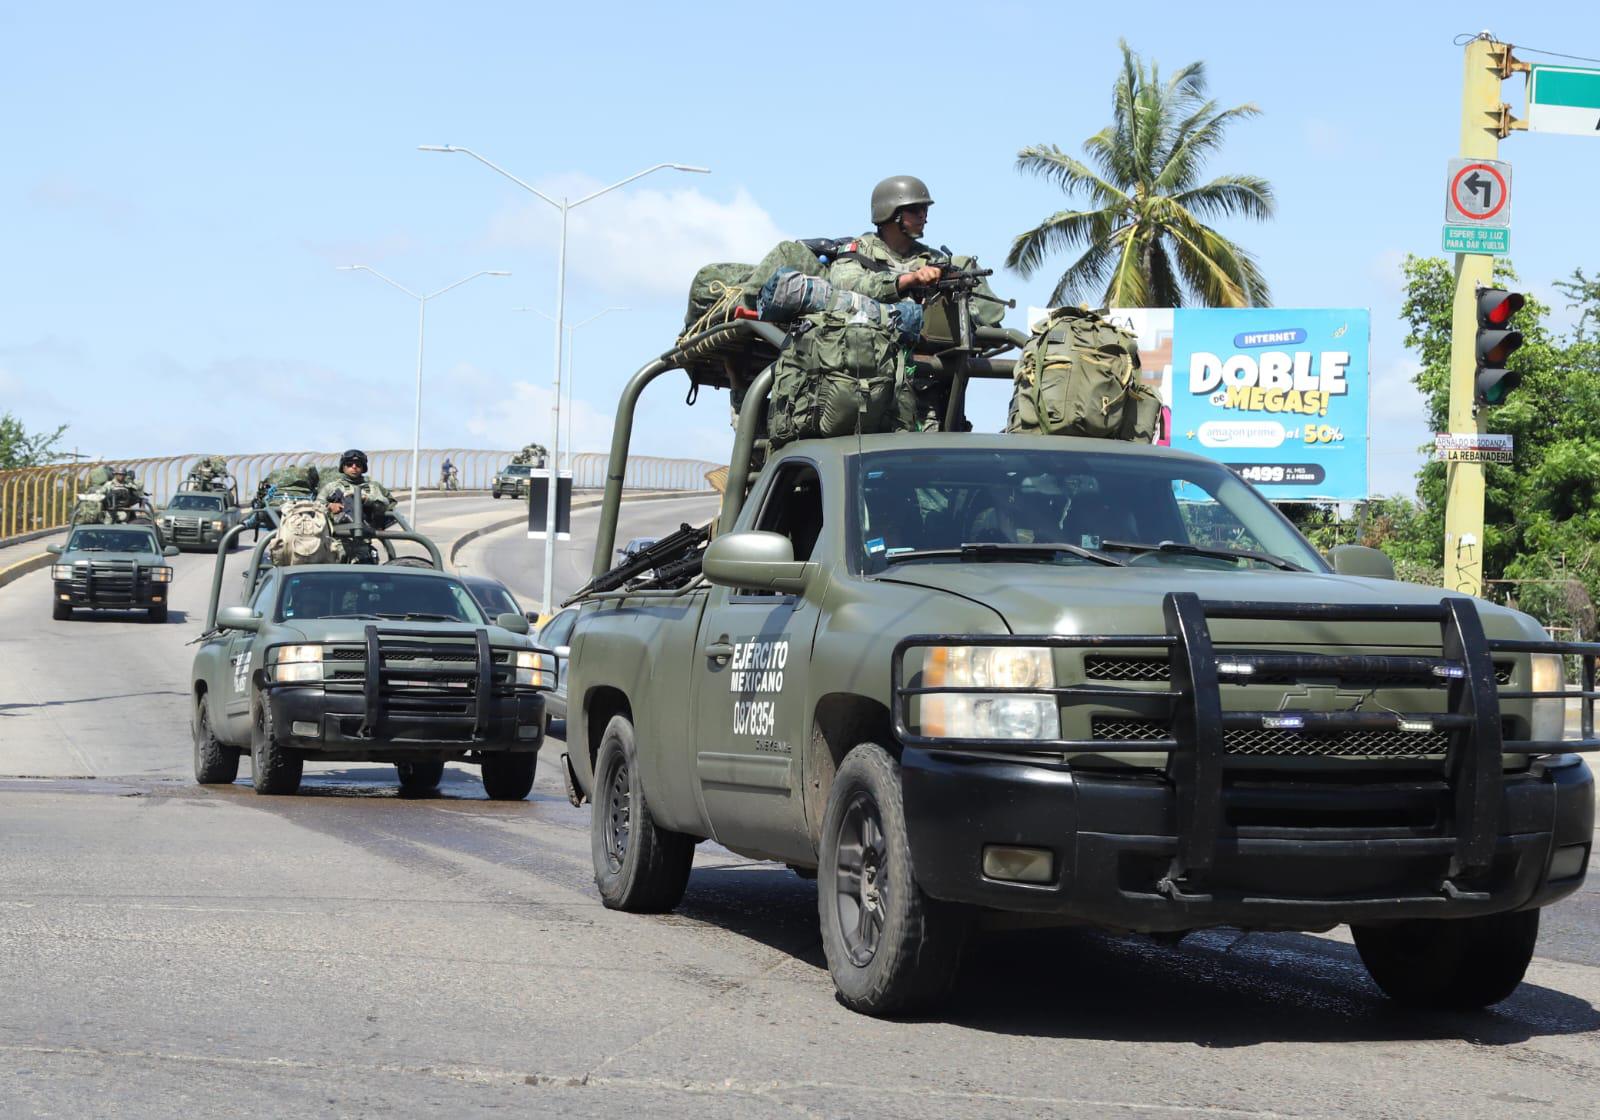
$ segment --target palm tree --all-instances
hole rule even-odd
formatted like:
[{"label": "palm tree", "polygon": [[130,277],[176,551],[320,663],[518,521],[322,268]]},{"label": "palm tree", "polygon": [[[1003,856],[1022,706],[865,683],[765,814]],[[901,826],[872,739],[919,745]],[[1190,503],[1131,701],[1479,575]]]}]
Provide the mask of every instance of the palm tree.
[{"label": "palm tree", "polygon": [[1067,195],[1085,194],[1092,209],[1059,211],[1015,239],[1006,263],[1027,278],[1055,251],[1084,249],[1081,256],[1061,275],[1050,297],[1053,306],[1088,298],[1106,307],[1176,307],[1188,303],[1226,307],[1269,305],[1271,294],[1251,255],[1205,222],[1221,217],[1271,218],[1273,211],[1273,189],[1262,177],[1226,174],[1197,186],[1204,157],[1219,146],[1230,123],[1260,114],[1255,104],[1245,104],[1222,110],[1206,96],[1204,62],[1193,62],[1162,83],[1155,63],[1148,66],[1122,42],[1123,68],[1114,86],[1113,123],[1084,142],[1091,166],[1050,145],[1028,146],[1018,153],[1017,168],[1053,180]]}]

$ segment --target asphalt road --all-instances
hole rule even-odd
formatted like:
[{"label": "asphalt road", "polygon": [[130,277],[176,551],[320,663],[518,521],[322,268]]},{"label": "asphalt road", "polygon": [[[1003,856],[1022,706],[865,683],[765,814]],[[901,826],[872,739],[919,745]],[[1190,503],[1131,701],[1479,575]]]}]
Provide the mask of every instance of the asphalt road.
[{"label": "asphalt road", "polygon": [[[1552,909],[1528,982],[1505,1004],[1485,1014],[1409,1016],[1379,998],[1343,936],[1199,934],[1177,947],[1089,932],[990,934],[973,945],[955,999],[934,1019],[890,1024],[852,1015],[834,1002],[816,934],[816,888],[784,870],[703,845],[683,907],[668,917],[626,916],[602,909],[592,887],[586,811],[565,804],[547,751],[533,795],[521,805],[485,802],[471,768],[451,768],[438,798],[405,801],[394,795],[392,768],[361,764],[320,769],[297,798],[257,798],[247,781],[204,791],[191,784],[184,689],[208,572],[205,557],[181,557],[168,626],[132,621],[49,622],[43,572],[0,590],[0,823],[0,1117],[645,1115],[665,1117],[1373,1116],[1592,1116],[1600,1082],[1600,965],[1595,891]],[[460,559],[527,594],[539,587],[539,551],[514,529],[465,546]],[[625,508],[629,535],[650,535],[693,518],[689,501]],[[510,516],[505,503],[482,501],[484,521]],[[558,587],[587,575],[562,563]]]}]

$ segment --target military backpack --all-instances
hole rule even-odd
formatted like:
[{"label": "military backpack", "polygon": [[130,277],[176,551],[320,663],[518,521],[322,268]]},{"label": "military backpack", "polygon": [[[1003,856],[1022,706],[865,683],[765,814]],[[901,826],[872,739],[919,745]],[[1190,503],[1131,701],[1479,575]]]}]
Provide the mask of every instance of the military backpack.
[{"label": "military backpack", "polygon": [[1160,396],[1140,382],[1137,337],[1092,311],[1073,307],[1056,308],[1035,329],[1016,364],[1014,390],[1005,431],[1152,442],[1160,425]]},{"label": "military backpack", "polygon": [[871,308],[829,309],[801,316],[773,368],[774,379],[769,401],[768,430],[774,448],[798,439],[894,431],[900,423],[895,396],[904,371],[906,350],[900,338],[899,322],[891,306],[874,303]]},{"label": "military backpack", "polygon": [[344,545],[332,536],[331,525],[326,506],[316,500],[300,499],[288,503],[281,509],[279,525],[268,545],[268,555],[273,564],[279,566],[338,563],[345,561]]}]

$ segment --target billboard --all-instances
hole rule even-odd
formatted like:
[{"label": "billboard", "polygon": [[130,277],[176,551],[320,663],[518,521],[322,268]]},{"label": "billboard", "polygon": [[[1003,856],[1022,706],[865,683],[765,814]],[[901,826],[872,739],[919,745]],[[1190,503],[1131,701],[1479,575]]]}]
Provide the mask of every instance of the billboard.
[{"label": "billboard", "polygon": [[1140,342],[1142,377],[1160,392],[1170,411],[1170,445],[1229,464],[1271,500],[1354,500],[1368,497],[1367,460],[1370,314],[1366,309],[1183,308],[1175,309],[1113,309],[1108,316],[1135,332]]}]

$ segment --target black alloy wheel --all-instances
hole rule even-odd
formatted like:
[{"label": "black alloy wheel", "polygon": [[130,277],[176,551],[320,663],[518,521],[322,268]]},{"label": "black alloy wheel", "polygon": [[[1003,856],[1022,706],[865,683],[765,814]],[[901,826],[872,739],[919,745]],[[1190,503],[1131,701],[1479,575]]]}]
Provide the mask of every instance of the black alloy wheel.
[{"label": "black alloy wheel", "polygon": [[885,911],[892,903],[891,887],[885,872],[886,863],[882,823],[875,804],[862,792],[857,792],[846,806],[840,826],[835,863],[835,904],[841,938],[852,963],[862,968],[870,964],[877,951],[883,932]]}]

